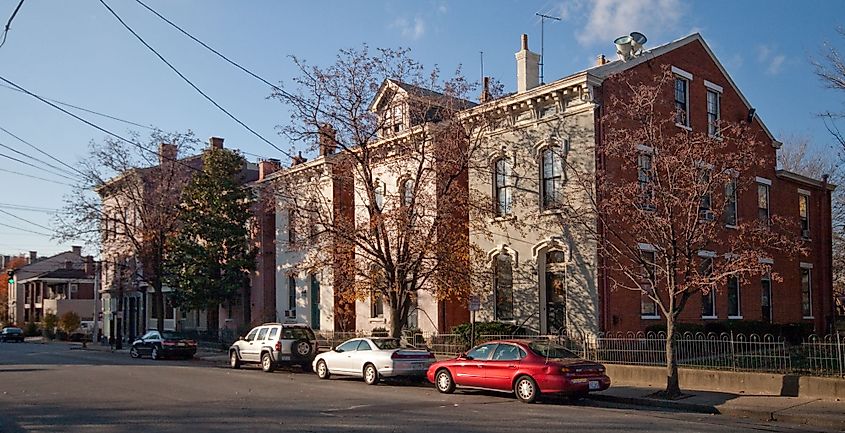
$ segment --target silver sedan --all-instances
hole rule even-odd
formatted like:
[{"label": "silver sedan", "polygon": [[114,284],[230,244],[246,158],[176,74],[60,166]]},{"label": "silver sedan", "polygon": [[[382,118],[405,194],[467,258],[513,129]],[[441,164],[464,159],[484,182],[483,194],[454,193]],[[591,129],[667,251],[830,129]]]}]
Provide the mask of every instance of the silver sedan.
[{"label": "silver sedan", "polygon": [[382,377],[412,376],[424,377],[430,365],[436,360],[433,354],[425,350],[402,348],[397,339],[389,338],[355,338],[342,343],[330,351],[317,355],[312,364],[315,372],[322,379],[328,379],[332,374],[363,377],[366,384],[376,385]]}]

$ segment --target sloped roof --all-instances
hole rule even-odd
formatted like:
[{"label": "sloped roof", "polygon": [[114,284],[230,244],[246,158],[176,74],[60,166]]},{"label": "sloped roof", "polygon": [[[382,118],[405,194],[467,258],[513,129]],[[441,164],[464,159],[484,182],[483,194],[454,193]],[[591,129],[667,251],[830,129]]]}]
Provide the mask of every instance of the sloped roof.
[{"label": "sloped roof", "polygon": [[394,79],[389,78],[384,80],[376,93],[368,108],[373,111],[391,86],[397,87],[410,95],[422,98],[439,99],[443,99],[448,100],[454,103],[456,109],[460,110],[473,107],[479,104],[471,101],[446,95],[440,92],[425,88],[412,84],[407,83]]}]

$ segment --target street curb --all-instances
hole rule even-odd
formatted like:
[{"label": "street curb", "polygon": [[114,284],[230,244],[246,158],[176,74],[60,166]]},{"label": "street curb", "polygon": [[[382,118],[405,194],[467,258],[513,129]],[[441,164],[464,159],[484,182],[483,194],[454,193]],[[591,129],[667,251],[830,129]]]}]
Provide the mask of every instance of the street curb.
[{"label": "street curb", "polygon": [[589,394],[587,398],[598,401],[618,403],[641,406],[656,407],[674,409],[697,413],[712,414],[722,414],[715,406],[696,404],[674,401],[635,397],[626,397],[602,394]]}]

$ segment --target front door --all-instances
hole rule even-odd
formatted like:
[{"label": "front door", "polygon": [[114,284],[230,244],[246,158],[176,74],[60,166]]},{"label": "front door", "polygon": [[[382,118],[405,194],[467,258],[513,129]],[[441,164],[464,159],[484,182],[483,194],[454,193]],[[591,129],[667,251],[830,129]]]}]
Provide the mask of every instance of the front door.
[{"label": "front door", "polygon": [[485,386],[493,389],[502,390],[507,390],[511,389],[512,380],[519,366],[523,353],[518,346],[503,343],[498,345],[491,359],[484,364],[483,371]]},{"label": "front door", "polygon": [[546,299],[547,303],[546,307],[548,332],[551,334],[564,334],[566,331],[566,297],[565,274],[560,272],[547,272],[545,280],[546,286]]},{"label": "front door", "polygon": [[320,284],[316,275],[312,274],[310,277],[310,304],[311,328],[315,330],[320,330]]}]

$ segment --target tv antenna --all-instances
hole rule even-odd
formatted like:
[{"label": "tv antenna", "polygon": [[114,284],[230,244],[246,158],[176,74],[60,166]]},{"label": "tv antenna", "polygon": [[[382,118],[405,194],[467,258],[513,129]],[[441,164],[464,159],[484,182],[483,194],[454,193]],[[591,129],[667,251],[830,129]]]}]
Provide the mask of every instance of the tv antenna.
[{"label": "tv antenna", "polygon": [[535,15],[541,17],[541,49],[539,67],[540,65],[540,84],[544,84],[544,23],[546,19],[557,21],[559,21],[562,19],[558,17],[552,16],[546,14],[536,13]]}]

